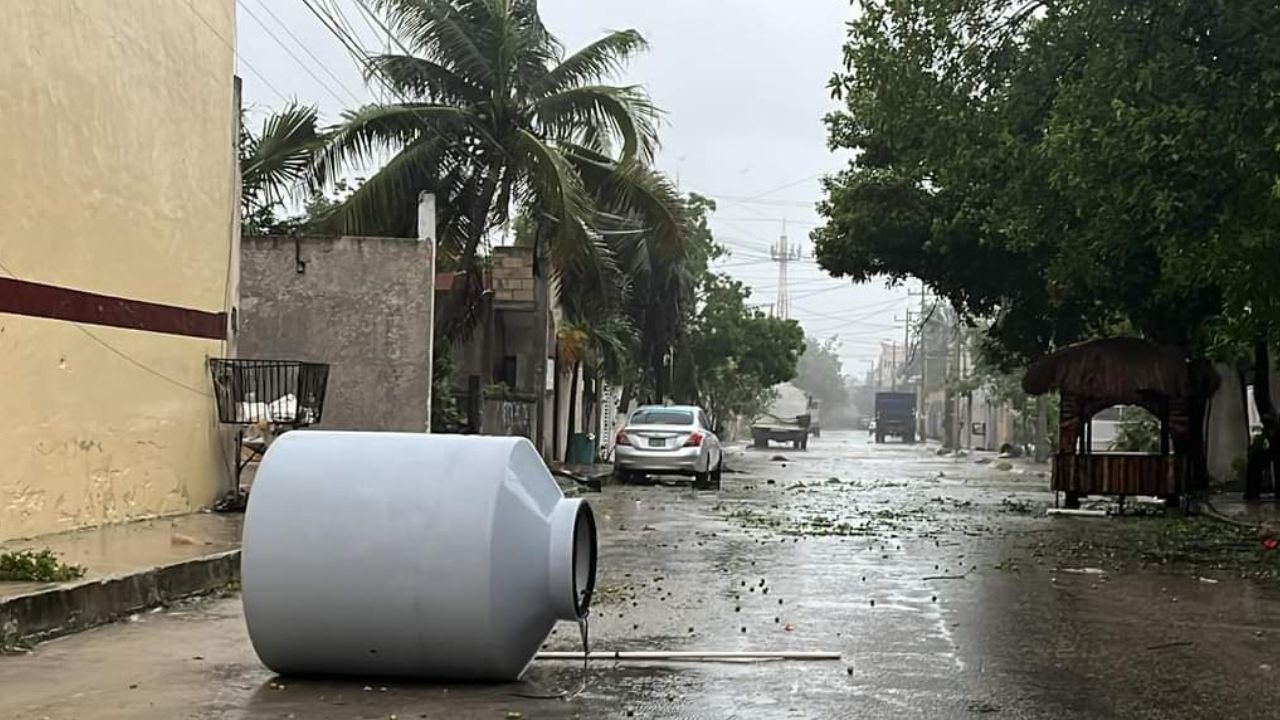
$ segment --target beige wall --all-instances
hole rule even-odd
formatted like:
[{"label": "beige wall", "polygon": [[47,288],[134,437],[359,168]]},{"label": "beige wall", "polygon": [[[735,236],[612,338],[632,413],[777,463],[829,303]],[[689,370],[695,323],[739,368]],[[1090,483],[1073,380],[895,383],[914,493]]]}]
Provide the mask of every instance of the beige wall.
[{"label": "beige wall", "polygon": [[[237,253],[234,69],[234,0],[51,0],[12,3],[0,25],[0,197],[6,215],[0,226],[0,273],[23,280],[210,312],[227,311],[236,292],[231,264]],[[0,539],[199,508],[227,487],[229,477],[210,393],[206,357],[224,354],[223,342],[23,316],[0,314]]]}]

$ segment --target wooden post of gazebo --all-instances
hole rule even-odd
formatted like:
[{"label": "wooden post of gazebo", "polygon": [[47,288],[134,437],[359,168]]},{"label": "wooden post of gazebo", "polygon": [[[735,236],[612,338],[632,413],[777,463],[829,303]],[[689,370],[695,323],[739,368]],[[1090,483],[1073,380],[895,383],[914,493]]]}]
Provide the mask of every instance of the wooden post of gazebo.
[{"label": "wooden post of gazebo", "polygon": [[[1057,390],[1061,397],[1058,450],[1053,459],[1052,490],[1064,493],[1066,508],[1078,507],[1080,498],[1087,495],[1158,496],[1174,504],[1190,491],[1204,488],[1203,455],[1203,416],[1206,403],[1217,385],[1217,375],[1208,364],[1189,362],[1181,351],[1135,338],[1108,338],[1073,345],[1038,360],[1029,367],[1023,381],[1023,389],[1036,396]],[[1145,408],[1160,420],[1160,448],[1158,453],[1113,452],[1093,453],[1090,420],[1097,412],[1116,405],[1135,405]]]}]

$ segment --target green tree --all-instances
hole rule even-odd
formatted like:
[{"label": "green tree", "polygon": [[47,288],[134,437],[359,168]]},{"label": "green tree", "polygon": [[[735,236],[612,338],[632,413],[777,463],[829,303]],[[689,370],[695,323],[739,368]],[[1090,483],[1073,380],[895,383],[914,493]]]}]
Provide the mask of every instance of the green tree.
[{"label": "green tree", "polygon": [[850,401],[846,378],[842,375],[842,365],[838,353],[838,341],[834,337],[822,342],[815,338],[806,337],[804,350],[798,361],[796,373],[793,384],[822,401],[824,410],[846,406]]},{"label": "green tree", "polygon": [[400,100],[347,112],[315,165],[314,182],[325,183],[345,169],[387,161],[340,207],[339,220],[347,230],[398,235],[412,232],[417,195],[424,190],[437,193],[442,258],[477,273],[487,232],[509,220],[513,210],[524,210],[539,228],[533,235],[559,272],[605,266],[611,261],[599,234],[593,193],[608,191],[612,207],[644,214],[654,224],[656,240],[675,248],[679,242],[679,222],[655,191],[645,170],[656,143],[656,109],[640,87],[603,84],[627,60],[647,46],[635,30],[615,31],[570,55],[542,23],[535,0],[371,0],[403,52],[370,57],[366,74],[387,84]]},{"label": "green tree", "polygon": [[741,283],[724,275],[707,274],[702,289],[702,305],[690,332],[687,355],[694,370],[696,401],[703,405],[716,428],[721,428],[736,416],[751,420],[764,411],[772,397],[772,387],[795,378],[797,362],[804,348],[804,332],[795,321],[770,317],[746,305],[750,293]]},{"label": "green tree", "polygon": [[1062,4],[1025,0],[907,2],[884,0],[865,3],[845,45],[845,69],[832,79],[831,88],[846,108],[828,118],[832,145],[859,153],[847,171],[829,180],[824,211],[830,222],[814,236],[821,262],[835,274],[921,277],[968,316],[990,315],[992,347],[1008,366],[1075,340],[1098,335],[1133,334],[1183,348],[1194,357],[1253,358],[1256,396],[1276,471],[1280,473],[1280,420],[1267,392],[1274,329],[1280,318],[1280,280],[1264,270],[1280,260],[1280,153],[1280,127],[1273,98],[1280,94],[1280,5],[1189,0],[1097,0]]},{"label": "green tree", "polygon": [[[1220,150],[1207,129],[1225,130],[1246,105],[1218,106],[1223,94],[1210,89],[1241,60],[1224,47],[1242,16],[1276,12],[1194,2],[1095,2],[1049,7],[1041,2],[870,2],[850,28],[845,71],[833,78],[832,89],[847,107],[829,118],[832,145],[860,153],[847,171],[828,180],[827,225],[814,234],[820,260],[834,274],[922,278],[966,315],[994,317],[989,334],[1009,365],[1081,338],[1124,331],[1199,350],[1220,313],[1220,285],[1207,276],[1176,270],[1187,249],[1172,241],[1176,234],[1207,240],[1223,206],[1213,207],[1229,174],[1242,181],[1264,168],[1239,167],[1223,176],[1231,150]],[[1245,126],[1231,130],[1256,148],[1264,128]],[[1182,124],[1188,147],[1172,147],[1167,132]],[[1178,59],[1195,56],[1218,71]],[[1205,81],[1182,82],[1200,71]]]}]

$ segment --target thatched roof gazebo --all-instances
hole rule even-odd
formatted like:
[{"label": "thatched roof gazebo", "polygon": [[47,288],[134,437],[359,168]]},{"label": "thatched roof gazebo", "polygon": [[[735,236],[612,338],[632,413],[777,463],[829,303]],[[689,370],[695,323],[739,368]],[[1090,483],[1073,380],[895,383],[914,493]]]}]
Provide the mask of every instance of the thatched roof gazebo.
[{"label": "thatched roof gazebo", "polygon": [[[1181,350],[1135,338],[1107,338],[1069,346],[1035,362],[1027,369],[1022,388],[1033,396],[1058,391],[1061,397],[1058,450],[1053,463],[1052,488],[1065,493],[1067,507],[1076,507],[1081,496],[1090,494],[1159,496],[1173,501],[1203,484],[1203,425],[1205,405],[1217,386],[1218,379],[1210,364],[1190,361]],[[1093,453],[1091,420],[1096,413],[1116,405],[1139,405],[1160,420],[1160,453]]]}]

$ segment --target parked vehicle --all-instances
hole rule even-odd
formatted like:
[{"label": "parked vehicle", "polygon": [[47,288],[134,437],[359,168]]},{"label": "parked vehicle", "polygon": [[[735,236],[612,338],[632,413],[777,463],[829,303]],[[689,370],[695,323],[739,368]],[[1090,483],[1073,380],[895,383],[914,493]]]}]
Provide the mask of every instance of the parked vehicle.
[{"label": "parked vehicle", "polygon": [[877,443],[883,443],[887,436],[899,437],[906,443],[914,443],[916,439],[916,395],[910,392],[882,392],[875,395],[875,413],[874,432]]},{"label": "parked vehicle", "polygon": [[719,486],[723,469],[723,450],[719,439],[712,430],[703,410],[695,406],[642,406],[632,413],[616,437],[614,456],[614,472],[624,481],[648,474],[691,476],[696,486]]},{"label": "parked vehicle", "polygon": [[771,417],[751,426],[753,445],[756,449],[767,449],[770,442],[790,444],[793,449],[800,450],[807,450],[808,439],[811,432],[811,415],[804,414],[789,418],[781,418]]}]

